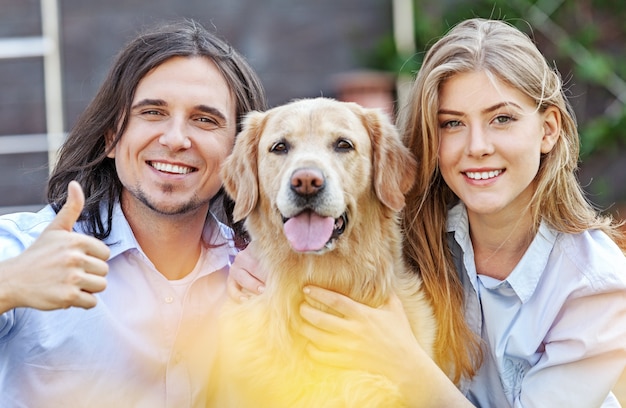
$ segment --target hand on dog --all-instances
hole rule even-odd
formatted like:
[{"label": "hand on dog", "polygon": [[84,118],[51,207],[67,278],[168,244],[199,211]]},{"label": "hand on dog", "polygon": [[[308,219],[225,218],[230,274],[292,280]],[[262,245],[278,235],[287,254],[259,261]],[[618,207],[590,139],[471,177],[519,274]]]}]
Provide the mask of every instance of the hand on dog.
[{"label": "hand on dog", "polygon": [[261,268],[254,254],[254,241],[245,249],[238,253],[232,265],[231,265],[227,282],[227,290],[230,297],[237,302],[245,301],[251,297],[261,293],[265,290],[264,282],[267,277],[267,272]]},{"label": "hand on dog", "polygon": [[[300,333],[310,341],[307,351],[311,358],[320,363],[348,369],[358,369],[386,376],[398,385],[404,384],[408,379],[415,378],[420,360],[433,362],[426,354],[416,340],[399,298],[393,294],[387,303],[379,308],[373,308],[355,301],[341,294],[317,287],[305,287],[305,300],[300,307],[300,313],[305,322]],[[311,305],[320,303],[332,309],[331,314]]]},{"label": "hand on dog", "polygon": [[87,309],[95,306],[97,301],[94,293],[102,291],[106,288],[107,260],[110,254],[109,248],[101,241],[93,237],[73,232],[73,227],[81,213],[84,205],[84,196],[80,185],[73,180],[68,186],[68,200],[53,220],[30,247],[16,257],[4,261],[0,266],[0,300],[0,311],[5,311],[17,307],[30,307],[43,310],[63,309],[73,306]]}]

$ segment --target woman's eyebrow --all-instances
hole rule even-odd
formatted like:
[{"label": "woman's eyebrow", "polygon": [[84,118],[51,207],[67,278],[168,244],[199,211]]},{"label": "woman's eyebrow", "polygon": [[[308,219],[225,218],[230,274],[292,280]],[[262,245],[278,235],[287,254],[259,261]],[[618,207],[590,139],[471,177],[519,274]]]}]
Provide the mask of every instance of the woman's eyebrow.
[{"label": "woman's eyebrow", "polygon": [[494,105],[485,109],[481,112],[486,113],[487,113],[495,111],[503,107],[511,106],[521,110],[522,108],[521,106],[514,102],[510,102],[504,101],[506,102],[501,102]]}]

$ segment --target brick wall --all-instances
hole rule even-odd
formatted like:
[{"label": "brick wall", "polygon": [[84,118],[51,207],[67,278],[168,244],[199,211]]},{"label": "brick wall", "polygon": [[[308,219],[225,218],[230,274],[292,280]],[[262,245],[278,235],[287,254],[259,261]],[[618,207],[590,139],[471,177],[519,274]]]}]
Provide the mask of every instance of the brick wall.
[{"label": "brick wall", "polygon": [[[247,57],[262,79],[271,105],[277,105],[293,98],[333,94],[330,78],[334,74],[362,67],[362,58],[382,37],[391,33],[391,0],[162,0],[58,0],[60,7],[65,125],[67,131],[95,93],[118,49],[143,26],[178,17],[195,18],[208,28],[212,27]],[[42,133],[46,132],[43,99],[43,65],[40,57],[20,60],[0,60],[0,135]],[[42,203],[46,175],[47,155],[43,152],[0,157],[0,206]],[[39,0],[0,0],[0,37],[40,35]]]}]

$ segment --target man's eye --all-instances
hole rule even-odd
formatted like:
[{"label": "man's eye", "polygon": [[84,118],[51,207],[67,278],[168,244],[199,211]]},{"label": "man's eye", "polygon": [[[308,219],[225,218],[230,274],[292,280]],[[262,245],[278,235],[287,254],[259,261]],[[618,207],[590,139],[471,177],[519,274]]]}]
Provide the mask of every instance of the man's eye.
[{"label": "man's eye", "polygon": [[161,112],[157,110],[146,110],[141,113],[144,115],[161,115]]},{"label": "man's eye", "polygon": [[208,117],[202,117],[198,119],[199,121],[204,123],[218,125],[218,122],[212,118]]},{"label": "man's eye", "polygon": [[138,111],[137,116],[149,121],[159,121],[163,119],[166,115],[166,113],[160,110],[154,109],[145,109],[145,110]]}]

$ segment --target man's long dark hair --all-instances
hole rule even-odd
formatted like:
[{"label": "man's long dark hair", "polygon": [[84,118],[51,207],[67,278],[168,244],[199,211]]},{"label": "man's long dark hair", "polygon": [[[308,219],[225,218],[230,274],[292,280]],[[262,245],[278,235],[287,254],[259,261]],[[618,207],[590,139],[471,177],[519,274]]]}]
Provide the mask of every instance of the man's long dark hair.
[{"label": "man's long dark hair", "polygon": [[[225,42],[194,21],[188,20],[158,26],[136,37],[121,51],[96,95],[77,121],[60,150],[57,162],[48,183],[47,200],[57,213],[67,199],[67,185],[72,180],[77,180],[83,188],[86,199],[82,216],[88,233],[100,239],[106,238],[111,232],[112,214],[115,203],[121,196],[122,186],[117,174],[114,161],[106,156],[112,150],[126,129],[131,106],[138,83],[150,71],[172,57],[200,56],[210,58],[221,72],[235,97],[238,133],[240,129],[242,116],[252,110],[266,110],[265,92],[257,75],[241,55]],[[247,239],[241,223],[233,223],[232,218],[233,201],[221,189],[211,201],[210,210],[235,231],[236,241],[240,247]],[[113,143],[107,149],[105,138],[107,134],[115,134]],[[107,217],[102,217],[100,203],[106,203]]]}]

